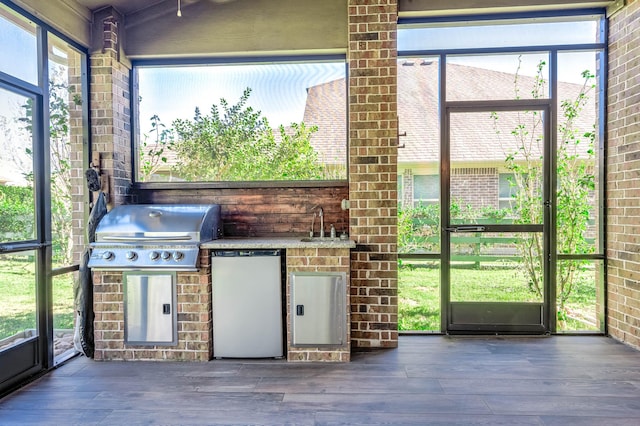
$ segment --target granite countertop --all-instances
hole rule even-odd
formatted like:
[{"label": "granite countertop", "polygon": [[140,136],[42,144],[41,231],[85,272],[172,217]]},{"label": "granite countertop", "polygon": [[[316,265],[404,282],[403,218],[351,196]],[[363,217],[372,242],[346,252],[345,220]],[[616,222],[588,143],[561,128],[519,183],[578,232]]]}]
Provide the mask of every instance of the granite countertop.
[{"label": "granite countertop", "polygon": [[312,238],[306,237],[235,237],[231,238],[225,238],[203,242],[200,247],[206,249],[276,249],[299,248],[355,248],[356,242],[350,239],[342,240],[338,238],[333,239],[329,237],[322,238],[316,237]]}]

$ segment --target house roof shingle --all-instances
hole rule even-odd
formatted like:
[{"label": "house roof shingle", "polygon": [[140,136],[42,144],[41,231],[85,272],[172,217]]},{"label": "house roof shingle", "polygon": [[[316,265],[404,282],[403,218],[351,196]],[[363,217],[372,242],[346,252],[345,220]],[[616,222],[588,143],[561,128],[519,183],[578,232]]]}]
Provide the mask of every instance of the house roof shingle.
[{"label": "house roof shingle", "polygon": [[[405,147],[398,152],[398,163],[429,163],[439,161],[440,128],[439,124],[438,101],[439,68],[437,63],[416,59],[401,63],[398,67],[398,103],[399,131],[407,133],[399,141]],[[524,117],[520,112],[500,112],[498,122],[493,121],[489,112],[476,113],[466,113],[462,116],[453,116],[451,122],[451,160],[469,162],[503,161],[506,154],[518,151],[516,141],[510,134],[520,123],[518,115]],[[304,122],[318,124],[319,131],[312,136],[312,144],[318,152],[330,153],[325,158],[331,162],[331,158],[342,159],[346,158],[345,136],[346,132],[346,86],[343,78],[309,88],[304,118]],[[447,100],[460,100],[515,99],[515,74],[456,64],[447,64]],[[591,95],[587,106],[579,116],[576,124],[580,135],[589,130],[595,121],[595,99]],[[559,99],[575,99],[582,86],[578,84],[558,82]],[[534,77],[518,76],[519,95],[524,98],[531,93],[535,83]],[[587,143],[578,146],[578,155],[585,155]],[[496,122],[500,133],[499,138],[494,127]],[[521,122],[530,123],[530,115]],[[527,128],[533,131],[532,125],[527,124]]]}]

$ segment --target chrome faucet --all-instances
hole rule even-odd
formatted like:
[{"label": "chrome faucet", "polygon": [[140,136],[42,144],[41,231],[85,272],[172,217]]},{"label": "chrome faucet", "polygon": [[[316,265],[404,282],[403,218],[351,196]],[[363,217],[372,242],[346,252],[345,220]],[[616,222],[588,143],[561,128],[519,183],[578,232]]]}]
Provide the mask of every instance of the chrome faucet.
[{"label": "chrome faucet", "polygon": [[314,235],[314,226],[316,215],[317,215],[316,212],[313,212],[312,221],[311,223],[311,227],[309,235],[312,239]]},{"label": "chrome faucet", "polygon": [[320,232],[319,234],[320,238],[324,238],[325,237],[324,220],[324,216],[322,207],[321,206],[318,210],[318,215],[320,219]]}]

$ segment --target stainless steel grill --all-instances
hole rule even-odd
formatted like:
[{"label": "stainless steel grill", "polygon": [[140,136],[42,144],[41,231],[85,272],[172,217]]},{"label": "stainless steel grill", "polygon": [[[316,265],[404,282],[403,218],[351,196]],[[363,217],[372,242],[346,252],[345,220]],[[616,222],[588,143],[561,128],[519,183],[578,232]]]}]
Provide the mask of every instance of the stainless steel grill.
[{"label": "stainless steel grill", "polygon": [[92,251],[88,266],[95,270],[160,270],[197,271],[200,243],[222,237],[222,228],[219,205],[174,204],[172,205],[124,205],[115,207],[101,219],[96,230],[96,242],[91,244]]}]

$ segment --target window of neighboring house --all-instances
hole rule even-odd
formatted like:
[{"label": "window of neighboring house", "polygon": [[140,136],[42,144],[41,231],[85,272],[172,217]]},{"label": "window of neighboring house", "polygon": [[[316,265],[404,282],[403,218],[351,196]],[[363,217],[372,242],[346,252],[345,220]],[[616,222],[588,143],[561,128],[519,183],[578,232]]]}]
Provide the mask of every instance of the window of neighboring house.
[{"label": "window of neighboring house", "polygon": [[499,173],[499,188],[498,192],[499,200],[499,209],[511,209],[513,205],[513,198],[517,191],[517,187],[514,180],[514,173]]},{"label": "window of neighboring house", "polygon": [[439,202],[439,185],[440,187],[439,175],[414,175],[414,206],[438,204]]},{"label": "window of neighboring house", "polygon": [[347,178],[347,121],[346,68],[345,59],[301,60],[294,61],[278,61],[242,63],[219,63],[180,65],[149,65],[142,62],[133,65],[138,87],[136,113],[137,180],[141,182],[222,182],[343,180]]}]

